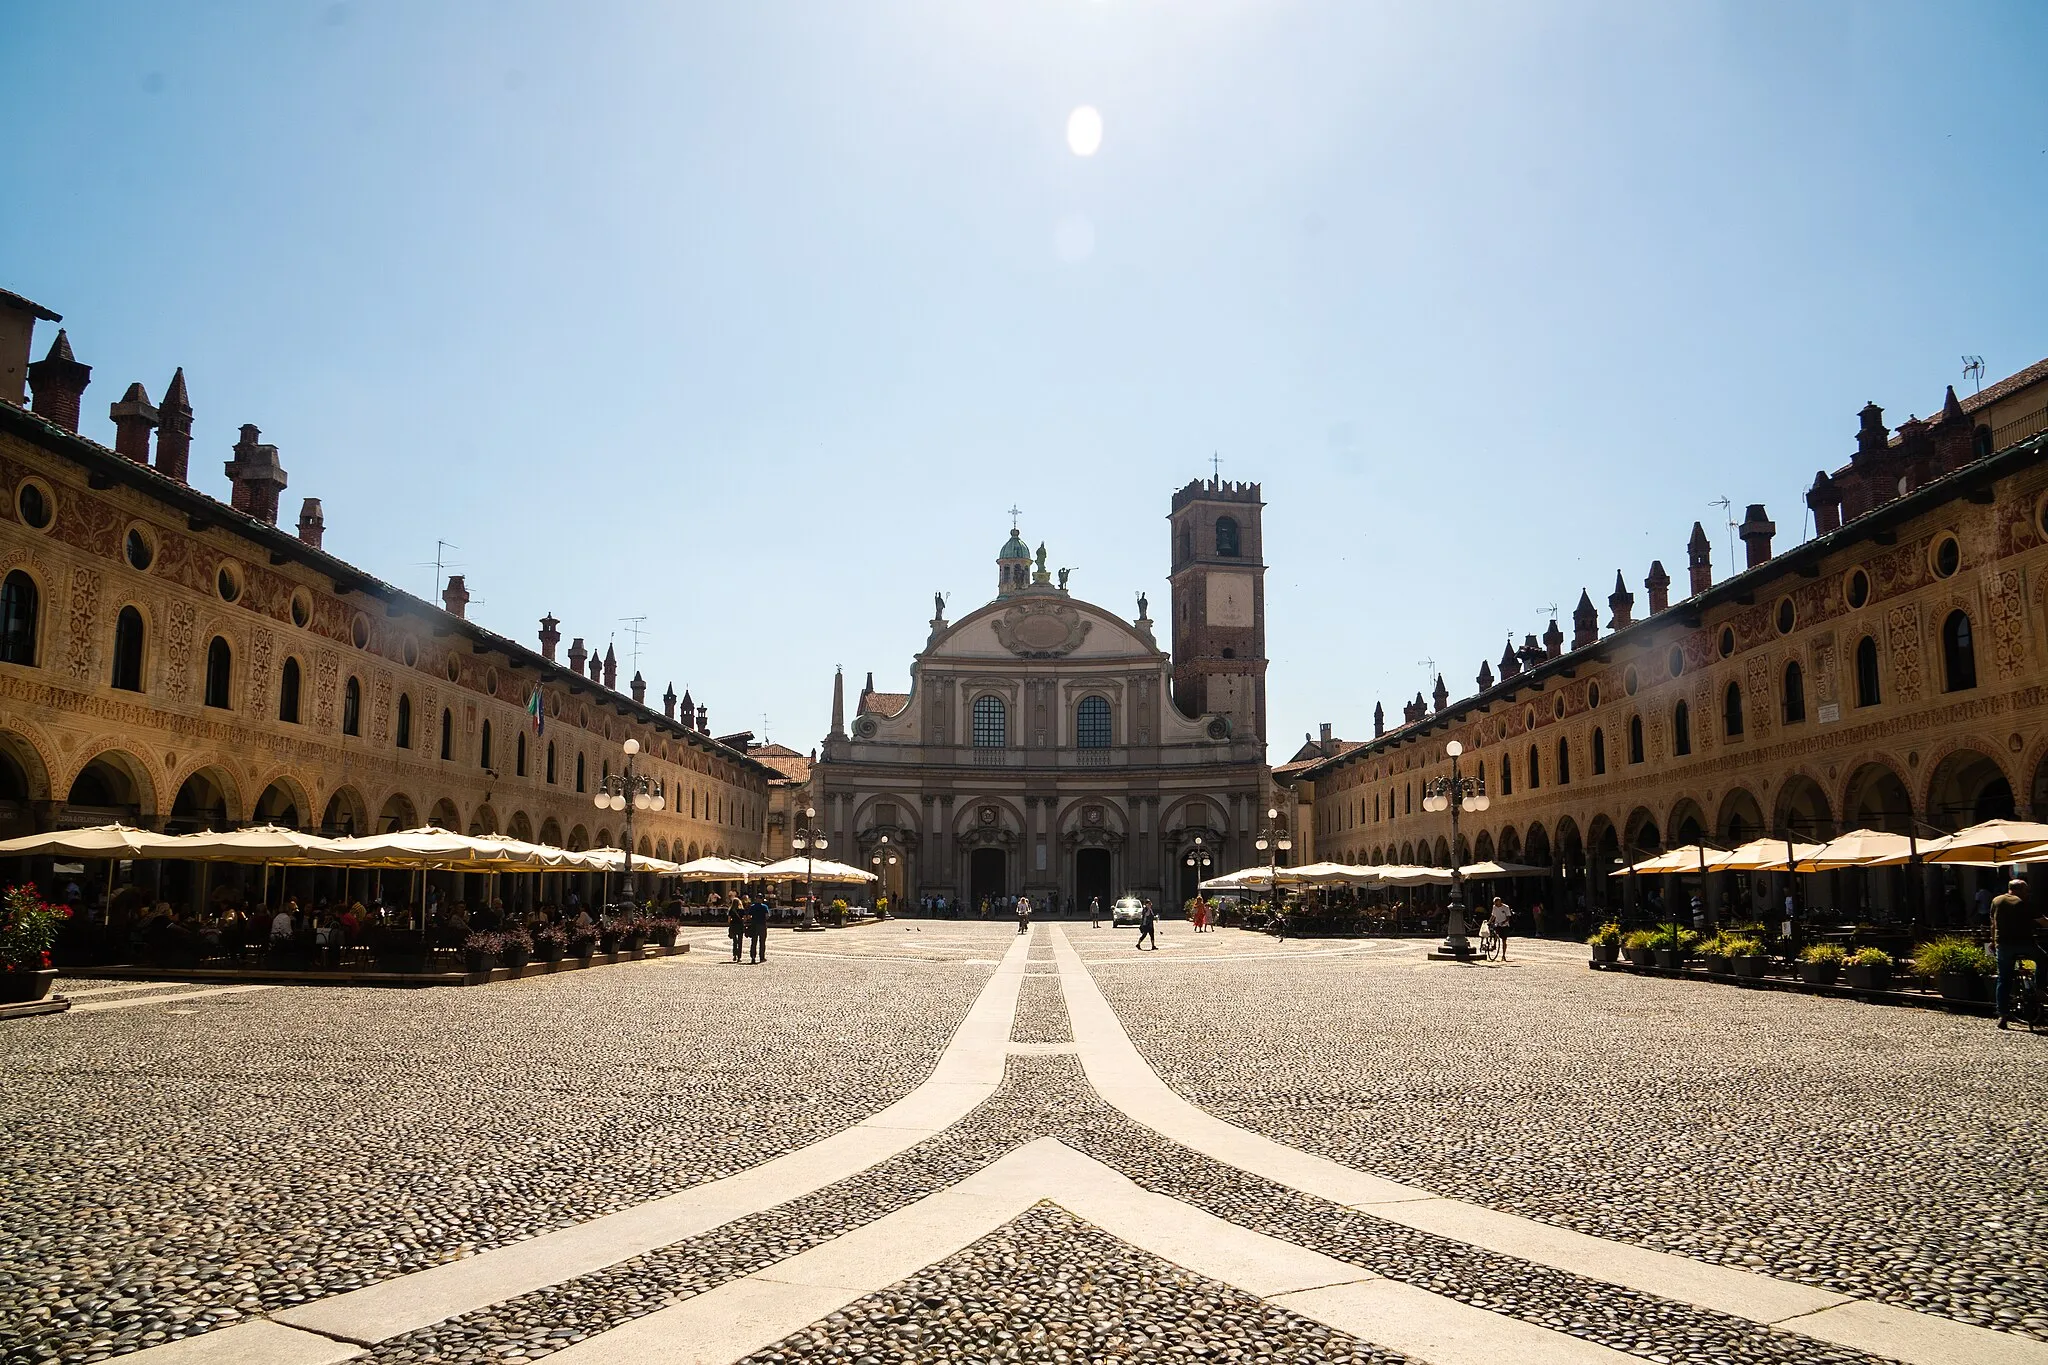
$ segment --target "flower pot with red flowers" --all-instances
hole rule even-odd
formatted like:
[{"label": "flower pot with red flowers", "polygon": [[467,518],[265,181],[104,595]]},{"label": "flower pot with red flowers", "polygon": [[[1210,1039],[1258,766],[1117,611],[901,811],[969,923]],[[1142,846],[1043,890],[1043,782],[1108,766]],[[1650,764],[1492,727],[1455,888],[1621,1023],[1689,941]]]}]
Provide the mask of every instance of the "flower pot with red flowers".
[{"label": "flower pot with red flowers", "polygon": [[501,935],[487,932],[470,933],[464,942],[465,964],[466,971],[471,975],[486,974],[495,967],[502,943]]},{"label": "flower pot with red flowers", "polygon": [[562,925],[549,924],[542,927],[534,936],[536,952],[540,958],[551,966],[558,964],[568,951],[569,935]]},{"label": "flower pot with red flowers", "polygon": [[502,963],[515,974],[521,971],[532,957],[534,945],[532,938],[522,929],[509,931],[500,935],[499,957]]},{"label": "flower pot with red flowers", "polygon": [[41,1000],[47,995],[57,975],[51,959],[51,949],[64,922],[70,917],[69,908],[44,902],[33,883],[9,888],[0,899],[0,1003],[21,1003]]}]

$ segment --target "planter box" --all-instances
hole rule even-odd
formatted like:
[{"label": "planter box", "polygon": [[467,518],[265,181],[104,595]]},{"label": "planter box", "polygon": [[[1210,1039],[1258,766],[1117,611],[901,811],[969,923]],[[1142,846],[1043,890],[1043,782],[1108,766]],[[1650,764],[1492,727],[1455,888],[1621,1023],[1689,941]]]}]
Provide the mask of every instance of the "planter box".
[{"label": "planter box", "polygon": [[501,954],[503,965],[516,974],[521,971],[530,959],[526,951],[518,949],[507,949]]},{"label": "planter box", "polygon": [[1596,963],[1611,964],[1618,960],[1618,945],[1604,944],[1602,945],[1591,945],[1591,960]]},{"label": "planter box", "polygon": [[1641,966],[1649,966],[1654,964],[1654,951],[1646,948],[1630,948],[1623,951],[1628,960],[1632,965]]},{"label": "planter box", "polygon": [[1936,975],[1936,987],[1944,1000],[1957,1003],[1977,1003],[1984,1000],[1984,978],[1976,972],[1943,972]]},{"label": "planter box", "polygon": [[1802,962],[1799,966],[1799,976],[1803,983],[1815,985],[1833,985],[1838,977],[1839,964],[1834,962]]},{"label": "planter box", "polygon": [[1732,973],[1732,959],[1726,956],[1714,955],[1709,955],[1704,959],[1708,972],[1724,976]]},{"label": "planter box", "polygon": [[470,952],[465,954],[465,968],[468,974],[488,974],[496,964],[496,955],[487,953]]},{"label": "planter box", "polygon": [[1662,970],[1678,970],[1684,966],[1684,955],[1679,949],[1655,949],[1655,963]]},{"label": "planter box", "polygon": [[1891,984],[1892,968],[1880,965],[1846,964],[1845,969],[1847,984],[1854,989],[1864,991],[1883,992],[1889,990]]},{"label": "planter box", "polygon": [[1767,973],[1769,962],[1767,957],[1756,956],[1752,957],[1739,957],[1732,959],[1733,972],[1739,979],[1750,980],[1762,979]]},{"label": "planter box", "polygon": [[56,968],[28,971],[12,971],[0,972],[0,1004],[17,1004],[43,1000],[47,996],[58,974]]}]

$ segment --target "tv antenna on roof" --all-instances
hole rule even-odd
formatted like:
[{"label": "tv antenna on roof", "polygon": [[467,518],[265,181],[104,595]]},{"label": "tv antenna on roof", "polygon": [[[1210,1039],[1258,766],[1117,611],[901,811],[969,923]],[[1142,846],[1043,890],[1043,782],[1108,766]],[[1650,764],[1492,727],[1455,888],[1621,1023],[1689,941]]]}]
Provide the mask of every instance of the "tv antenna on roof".
[{"label": "tv antenna on roof", "polygon": [[621,623],[626,624],[631,641],[630,649],[632,670],[637,675],[639,671],[638,662],[644,633],[643,626],[648,617],[642,615],[628,618],[621,618]]},{"label": "tv antenna on roof", "polygon": [[1985,366],[1983,357],[1975,355],[1965,355],[1961,358],[1963,363],[1963,375],[1965,379],[1974,383],[1974,392],[1981,392]]},{"label": "tv antenna on roof", "polygon": [[[432,565],[435,575],[432,587],[427,595],[430,601],[440,593],[445,583],[445,569],[462,567],[461,562],[445,561],[445,551],[452,549],[459,549],[460,547],[446,541],[437,539],[436,545],[437,549],[436,558]],[[425,562],[421,562],[418,567],[426,567]]]},{"label": "tv antenna on roof", "polygon": [[1712,501],[1707,505],[1720,507],[1724,512],[1728,533],[1731,570],[1735,561],[1735,533],[1738,526],[1732,515],[1733,501],[1725,496]]}]

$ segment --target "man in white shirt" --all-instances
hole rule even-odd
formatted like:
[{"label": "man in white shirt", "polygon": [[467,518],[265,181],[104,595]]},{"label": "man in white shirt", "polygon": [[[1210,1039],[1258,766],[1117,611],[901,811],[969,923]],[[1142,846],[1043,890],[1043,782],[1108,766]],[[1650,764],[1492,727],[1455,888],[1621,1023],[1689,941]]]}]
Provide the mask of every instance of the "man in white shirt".
[{"label": "man in white shirt", "polygon": [[1501,961],[1507,961],[1507,942],[1509,935],[1509,927],[1513,911],[1501,897],[1496,896],[1493,900],[1489,916],[1494,935],[1501,945]]},{"label": "man in white shirt", "polygon": [[1032,907],[1028,897],[1021,896],[1016,900],[1015,913],[1020,934],[1028,932],[1030,918]]}]

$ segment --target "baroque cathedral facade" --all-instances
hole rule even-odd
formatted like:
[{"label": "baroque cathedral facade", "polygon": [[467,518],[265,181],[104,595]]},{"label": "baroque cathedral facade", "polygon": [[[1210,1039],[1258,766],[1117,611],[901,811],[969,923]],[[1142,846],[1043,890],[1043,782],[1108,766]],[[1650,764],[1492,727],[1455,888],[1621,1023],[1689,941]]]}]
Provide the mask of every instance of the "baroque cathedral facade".
[{"label": "baroque cathedral facade", "polygon": [[1252,842],[1266,812],[1266,657],[1260,487],[1214,479],[1192,482],[1174,494],[1170,518],[1171,653],[1161,647],[1145,595],[1133,619],[1076,597],[1047,568],[1042,544],[1035,559],[1015,527],[998,554],[995,598],[952,622],[938,597],[926,646],[913,660],[908,694],[862,689],[849,722],[842,676],[834,679],[832,727],[813,775],[816,824],[825,830],[833,856],[877,872],[893,899],[940,896],[972,906],[1007,895],[1027,894],[1042,907],[1081,908],[1131,893],[1171,907],[1193,894],[1196,881],[1256,861]]}]

